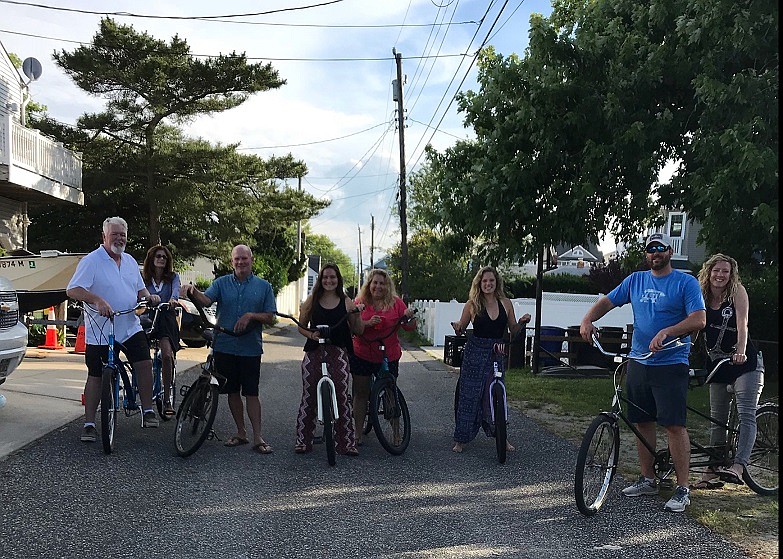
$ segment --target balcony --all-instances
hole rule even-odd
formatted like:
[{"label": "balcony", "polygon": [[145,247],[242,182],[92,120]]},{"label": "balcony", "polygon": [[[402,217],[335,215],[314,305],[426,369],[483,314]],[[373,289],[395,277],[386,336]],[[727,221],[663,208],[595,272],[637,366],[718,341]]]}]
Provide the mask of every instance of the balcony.
[{"label": "balcony", "polygon": [[5,197],[24,202],[32,201],[47,202],[63,201],[83,205],[85,200],[82,188],[82,165],[81,154],[67,149],[61,144],[46,136],[37,130],[24,127],[9,115],[0,115],[0,193]]}]

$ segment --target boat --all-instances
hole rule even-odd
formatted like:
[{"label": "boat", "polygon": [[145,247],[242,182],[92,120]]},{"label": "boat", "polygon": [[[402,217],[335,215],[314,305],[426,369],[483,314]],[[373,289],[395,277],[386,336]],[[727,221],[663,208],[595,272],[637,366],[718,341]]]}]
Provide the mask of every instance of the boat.
[{"label": "boat", "polygon": [[66,288],[79,262],[88,253],[66,253],[55,250],[43,250],[38,254],[21,249],[8,252],[6,256],[0,257],[0,275],[9,278],[17,292],[20,310],[22,314],[50,307],[61,303],[67,299]]}]

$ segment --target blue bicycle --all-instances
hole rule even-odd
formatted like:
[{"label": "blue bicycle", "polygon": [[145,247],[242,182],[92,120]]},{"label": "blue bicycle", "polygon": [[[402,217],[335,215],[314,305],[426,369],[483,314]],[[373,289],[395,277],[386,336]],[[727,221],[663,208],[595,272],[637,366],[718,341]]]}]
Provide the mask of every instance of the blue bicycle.
[{"label": "blue bicycle", "polygon": [[[165,421],[172,419],[174,412],[166,413],[165,404],[170,403],[172,410],[176,403],[176,355],[172,360],[172,370],[171,381],[168,394],[165,394],[162,375],[163,357],[159,339],[153,335],[160,314],[167,311],[172,307],[171,302],[162,302],[150,310],[154,311],[150,320],[146,315],[142,317],[142,323],[153,353],[153,398],[160,417]],[[132,387],[136,388],[135,381]]]},{"label": "blue bicycle", "polygon": [[[122,348],[120,343],[115,344],[114,321],[116,316],[133,313],[141,314],[147,309],[147,302],[143,300],[132,308],[119,311],[114,311],[104,324],[109,326],[109,331],[106,335],[108,350],[107,359],[102,371],[102,379],[100,405],[101,437],[104,454],[110,454],[114,451],[117,420],[120,409],[128,416],[139,414],[141,408],[136,401],[137,390],[133,365],[121,358],[116,351],[117,347]],[[91,315],[85,313],[85,317],[89,320]],[[101,337],[105,336],[101,330]],[[97,322],[92,324],[97,327]]]}]

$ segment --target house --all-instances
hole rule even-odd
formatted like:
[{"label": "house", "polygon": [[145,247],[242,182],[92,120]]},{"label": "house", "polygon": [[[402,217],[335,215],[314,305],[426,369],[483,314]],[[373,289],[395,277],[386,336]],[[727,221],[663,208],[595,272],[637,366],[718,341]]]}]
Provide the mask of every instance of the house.
[{"label": "house", "polygon": [[570,248],[565,245],[561,245],[556,248],[556,252],[557,256],[556,261],[557,267],[549,271],[550,274],[559,274],[588,275],[592,266],[598,262],[602,262],[604,258],[602,252],[593,244],[588,244],[588,249],[581,245],[576,245]]},{"label": "house", "polygon": [[0,246],[6,250],[27,249],[27,202],[85,205],[82,189],[82,162],[80,154],[67,149],[61,144],[38,131],[25,126],[24,110],[29,100],[28,81],[24,78],[13,64],[8,53],[0,41]]}]

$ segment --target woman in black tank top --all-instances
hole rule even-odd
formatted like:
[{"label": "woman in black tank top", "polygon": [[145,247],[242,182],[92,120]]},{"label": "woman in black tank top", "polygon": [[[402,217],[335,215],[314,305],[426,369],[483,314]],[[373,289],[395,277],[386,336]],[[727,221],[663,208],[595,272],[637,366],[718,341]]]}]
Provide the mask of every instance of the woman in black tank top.
[{"label": "woman in black tank top", "polygon": [[[303,391],[297,420],[295,452],[306,453],[312,450],[317,411],[317,384],[321,377],[321,364],[324,354],[335,389],[340,418],[334,423],[336,451],[341,454],[354,456],[358,455],[350,401],[348,397],[349,355],[352,351],[351,333],[361,334],[365,329],[358,313],[351,315],[330,333],[330,343],[322,345],[318,342],[319,334],[300,327],[299,332],[308,339],[304,347],[305,356],[302,363]],[[344,294],[342,277],[338,267],[333,264],[325,264],[319,273],[311,294],[302,305],[298,322],[313,328],[319,325],[335,325],[348,313],[355,309],[356,305]]]},{"label": "woman in black tank top", "polygon": [[[737,264],[733,258],[719,253],[707,259],[698,275],[707,311],[707,323],[703,332],[707,354],[706,367],[711,370],[715,362],[724,357],[730,357],[731,361],[721,366],[710,385],[710,415],[719,421],[726,422],[729,414],[730,395],[727,390],[728,385],[732,386],[736,400],[739,422],[739,433],[734,463],[729,467],[705,472],[696,488],[709,488],[715,485],[715,478],[732,483],[742,484],[743,471],[749,460],[756,436],[756,411],[760,395],[764,385],[763,362],[748,336],[749,302],[747,292],[740,281]],[[710,433],[711,445],[721,445],[726,443],[726,430],[712,424]]]},{"label": "woman in black tank top", "polygon": [[[460,320],[451,324],[457,334],[463,333],[471,321],[473,325],[473,334],[468,340],[463,351],[462,364],[460,370],[458,403],[455,412],[454,452],[462,452],[466,444],[474,439],[483,423],[482,395],[488,377],[492,375],[491,352],[495,343],[502,340],[508,329],[513,335],[531,319],[530,314],[525,314],[516,322],[512,302],[504,295],[502,278],[493,267],[484,267],[477,273],[472,282],[468,301],[463,308]],[[507,450],[512,451],[516,449],[507,441]]]}]

